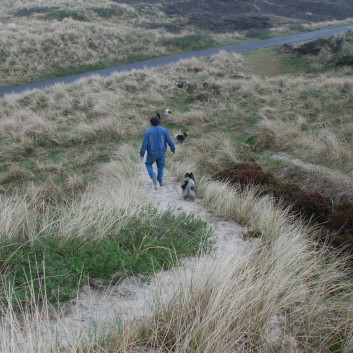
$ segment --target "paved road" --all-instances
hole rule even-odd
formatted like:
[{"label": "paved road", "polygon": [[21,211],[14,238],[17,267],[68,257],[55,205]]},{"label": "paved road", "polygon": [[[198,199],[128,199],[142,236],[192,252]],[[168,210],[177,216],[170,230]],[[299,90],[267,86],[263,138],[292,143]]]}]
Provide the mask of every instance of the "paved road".
[{"label": "paved road", "polygon": [[105,77],[115,72],[129,71],[135,69],[140,69],[165,66],[183,59],[194,57],[202,57],[211,56],[223,51],[234,53],[244,52],[253,50],[296,42],[316,39],[322,37],[328,37],[340,33],[344,33],[353,28],[353,24],[339,27],[332,28],[303,33],[260,40],[251,41],[242,43],[223,46],[185,53],[156,58],[134,63],[125,64],[104,69],[92,71],[86,73],[78,74],[27,84],[4,88],[0,88],[0,98],[12,93],[21,93],[29,90],[45,88],[59,83],[63,83],[67,84],[92,75],[97,75]]}]

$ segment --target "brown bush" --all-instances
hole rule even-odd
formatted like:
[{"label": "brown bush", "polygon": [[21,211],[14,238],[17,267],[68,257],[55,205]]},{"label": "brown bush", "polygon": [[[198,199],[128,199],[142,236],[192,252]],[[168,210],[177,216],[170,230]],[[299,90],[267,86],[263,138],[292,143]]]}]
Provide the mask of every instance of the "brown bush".
[{"label": "brown bush", "polygon": [[316,192],[307,192],[292,184],[283,184],[279,182],[270,174],[263,171],[260,166],[254,163],[238,163],[216,175],[215,179],[221,181],[243,186],[250,184],[262,185],[259,196],[266,195],[272,195],[281,207],[290,207],[294,215],[299,216],[311,221],[320,223],[320,230],[318,233],[318,240],[329,244],[334,247],[353,257],[353,204],[345,204],[337,205],[333,211],[330,199]]},{"label": "brown bush", "polygon": [[247,185],[249,184],[262,185],[266,183],[268,179],[267,176],[258,165],[250,163],[243,163],[234,166],[233,168],[227,169],[221,172],[216,176],[216,180],[230,182],[228,183],[235,184]]},{"label": "brown bush", "polygon": [[353,204],[342,204],[338,206],[337,206],[335,210],[329,215],[326,226],[331,229],[338,231],[341,233],[347,232],[348,231],[353,232]]},{"label": "brown bush", "polygon": [[288,185],[279,193],[277,193],[276,198],[280,197],[281,201],[287,206],[291,206],[292,210],[296,213],[300,213],[300,215],[307,219],[312,219],[321,222],[325,222],[329,213],[331,208],[331,204],[330,199],[316,192],[309,192],[303,191],[293,186]]},{"label": "brown bush", "polygon": [[347,251],[352,255],[353,255],[353,243],[352,234],[349,234],[347,233],[342,235],[336,234],[331,236],[329,239],[330,244],[337,248],[339,248],[343,249]]}]

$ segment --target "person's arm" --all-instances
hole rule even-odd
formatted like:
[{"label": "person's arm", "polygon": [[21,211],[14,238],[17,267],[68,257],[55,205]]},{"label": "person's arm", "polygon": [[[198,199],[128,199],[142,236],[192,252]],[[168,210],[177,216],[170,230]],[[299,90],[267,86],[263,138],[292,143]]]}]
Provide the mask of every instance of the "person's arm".
[{"label": "person's arm", "polygon": [[172,152],[175,153],[175,145],[173,140],[170,135],[168,130],[166,130],[166,140]]},{"label": "person's arm", "polygon": [[147,149],[148,141],[147,132],[145,132],[144,135],[143,141],[141,145],[140,152],[140,157],[143,158],[145,153]]}]

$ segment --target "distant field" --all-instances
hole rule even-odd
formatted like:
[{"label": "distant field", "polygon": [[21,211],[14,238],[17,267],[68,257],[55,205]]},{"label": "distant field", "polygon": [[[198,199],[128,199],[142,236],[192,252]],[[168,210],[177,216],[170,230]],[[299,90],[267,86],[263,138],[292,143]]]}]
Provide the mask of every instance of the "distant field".
[{"label": "distant field", "polygon": [[[308,30],[322,26],[338,24],[337,20],[342,20],[352,15],[350,10],[343,11],[350,2],[343,2],[332,7],[329,2],[316,14],[308,15],[300,2],[295,6],[290,5],[292,13],[288,14],[288,8],[281,6],[269,6],[267,2],[246,3],[238,1],[227,2],[209,1],[197,5],[192,1],[179,1],[155,2],[94,0],[84,1],[39,1],[17,0],[13,1],[2,1],[0,5],[0,87],[66,75],[148,58],[197,49],[254,38],[263,38],[276,35]],[[323,9],[327,10],[328,16],[322,13]]]}]

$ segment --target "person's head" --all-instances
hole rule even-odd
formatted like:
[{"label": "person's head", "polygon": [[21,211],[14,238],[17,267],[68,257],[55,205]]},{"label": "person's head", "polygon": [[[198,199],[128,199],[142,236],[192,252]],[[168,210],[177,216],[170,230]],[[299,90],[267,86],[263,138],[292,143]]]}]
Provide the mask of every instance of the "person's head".
[{"label": "person's head", "polygon": [[150,120],[151,125],[154,126],[160,125],[160,117],[158,113],[157,115],[152,117]]}]

